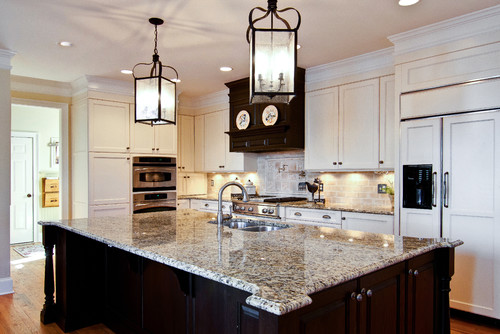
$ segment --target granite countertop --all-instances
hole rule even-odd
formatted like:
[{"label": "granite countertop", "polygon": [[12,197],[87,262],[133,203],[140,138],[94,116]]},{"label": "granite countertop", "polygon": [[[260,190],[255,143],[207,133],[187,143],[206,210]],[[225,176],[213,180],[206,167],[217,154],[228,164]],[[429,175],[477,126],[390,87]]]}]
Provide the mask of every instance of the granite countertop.
[{"label": "granite countertop", "polygon": [[[394,213],[392,209],[384,207],[350,207],[345,205],[341,205],[327,202],[324,204],[318,204],[313,202],[307,201],[299,201],[297,202],[281,202],[279,206],[286,207],[305,208],[312,209],[331,210],[335,211],[356,212],[363,213],[376,214],[393,215]],[[192,199],[211,200],[218,201],[217,195],[186,195],[184,196],[179,196],[178,199]],[[231,198],[226,196],[222,198],[225,201],[231,201]]]},{"label": "granite countertop", "polygon": [[252,293],[247,299],[248,304],[278,315],[284,314],[312,303],[309,295],[437,248],[459,246],[462,242],[443,239],[423,239],[310,226],[288,224],[290,228],[267,232],[249,232],[224,228],[219,243],[216,224],[206,223],[215,218],[213,214],[189,209],[175,211],[138,214],[128,216],[65,220],[54,222],[40,222],[41,225],[54,225],[135,254]]}]

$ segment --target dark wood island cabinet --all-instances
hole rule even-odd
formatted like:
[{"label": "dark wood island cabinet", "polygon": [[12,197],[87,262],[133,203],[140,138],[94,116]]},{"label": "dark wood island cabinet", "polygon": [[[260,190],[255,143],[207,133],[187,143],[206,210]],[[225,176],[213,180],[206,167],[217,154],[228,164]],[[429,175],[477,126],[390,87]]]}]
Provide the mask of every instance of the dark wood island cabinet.
[{"label": "dark wood island cabinet", "polygon": [[[342,244],[341,240],[350,240],[349,231],[330,231],[313,227],[293,227],[268,239],[251,232],[234,231],[226,232],[227,250],[218,249],[217,259],[211,257],[216,225],[206,223],[210,215],[191,210],[174,224],[176,213],[169,213],[158,232],[147,225],[145,213],[141,219],[130,218],[130,224],[140,224],[115,239],[110,238],[112,229],[121,227],[101,221],[67,221],[63,223],[42,223],[46,253],[46,301],[40,317],[43,323],[56,322],[65,332],[102,322],[118,333],[315,333],[449,333],[449,284],[453,271],[454,248],[461,242],[408,240],[420,246],[407,246],[397,240],[387,247],[387,240],[398,237],[356,232],[360,239],[358,245]],[[368,268],[335,269],[339,276],[326,283],[321,271],[321,256],[310,249],[318,246],[322,254],[331,250],[352,257],[357,256],[357,248],[368,257],[385,258],[383,266]],[[288,236],[294,244],[302,240],[300,247],[287,249],[291,258],[298,252],[304,263],[267,263],[263,266],[259,264],[288,253],[284,248],[275,253],[268,249],[253,253],[252,247],[263,248],[262,241],[281,239],[275,246],[284,244]],[[173,254],[191,249],[199,259],[198,247],[209,259],[188,262],[183,253],[174,258]],[[52,256],[55,245],[56,299],[54,303],[54,284]],[[380,252],[370,244],[382,238],[386,244]],[[200,266],[204,260],[216,262],[209,272]],[[389,246],[397,249],[398,259],[387,258]],[[270,281],[283,279],[281,290]],[[274,268],[274,273],[264,272],[262,268]],[[241,276],[235,268],[246,271]],[[210,247],[202,246],[204,239]],[[175,228],[175,236],[170,235]]]}]

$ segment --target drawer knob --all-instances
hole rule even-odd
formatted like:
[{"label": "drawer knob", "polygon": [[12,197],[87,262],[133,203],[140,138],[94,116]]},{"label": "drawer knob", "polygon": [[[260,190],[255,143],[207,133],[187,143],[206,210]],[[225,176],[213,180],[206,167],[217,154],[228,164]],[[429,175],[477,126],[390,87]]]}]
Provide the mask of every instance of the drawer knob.
[{"label": "drawer knob", "polygon": [[359,303],[360,302],[364,299],[363,298],[362,294],[358,294],[356,297],[356,299]]},{"label": "drawer knob", "polygon": [[372,290],[367,290],[366,294],[368,298],[369,297],[372,297],[373,293],[372,294]]},{"label": "drawer knob", "polygon": [[413,274],[414,276],[418,276],[419,275],[419,271],[417,270],[415,270]]},{"label": "drawer knob", "polygon": [[344,164],[342,162],[338,162],[339,166],[340,165]]},{"label": "drawer knob", "polygon": [[210,205],[207,203],[203,205],[206,207],[208,207]]},{"label": "drawer knob", "polygon": [[337,162],[333,162],[333,165],[337,165]]}]

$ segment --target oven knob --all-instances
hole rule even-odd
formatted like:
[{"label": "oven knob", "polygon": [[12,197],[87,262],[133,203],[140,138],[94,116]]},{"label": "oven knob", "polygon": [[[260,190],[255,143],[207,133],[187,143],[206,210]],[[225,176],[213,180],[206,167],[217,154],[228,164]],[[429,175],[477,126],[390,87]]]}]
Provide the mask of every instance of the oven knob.
[{"label": "oven knob", "polygon": [[267,213],[268,211],[268,209],[267,208],[263,208],[262,211],[262,213]]},{"label": "oven knob", "polygon": [[269,209],[268,212],[269,214],[273,214],[274,213],[274,209]]},{"label": "oven knob", "polygon": [[249,211],[251,212],[255,209],[253,207],[249,207],[248,210]]},{"label": "oven knob", "polygon": [[245,210],[245,207],[244,208],[243,206],[239,208],[243,211]]},{"label": "oven knob", "polygon": [[241,208],[239,206],[235,205],[234,208],[234,210],[238,210]]}]

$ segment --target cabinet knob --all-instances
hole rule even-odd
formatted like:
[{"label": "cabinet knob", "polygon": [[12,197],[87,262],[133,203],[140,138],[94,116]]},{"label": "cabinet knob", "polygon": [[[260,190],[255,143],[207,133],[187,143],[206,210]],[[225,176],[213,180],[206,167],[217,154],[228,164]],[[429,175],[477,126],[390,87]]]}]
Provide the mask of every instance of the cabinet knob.
[{"label": "cabinet knob", "polygon": [[159,151],[159,148],[156,148],[156,151]]},{"label": "cabinet knob", "polygon": [[176,167],[179,169],[181,169],[181,166]]},{"label": "cabinet knob", "polygon": [[342,217],[341,220],[346,220],[346,217]]},{"label": "cabinet knob", "polygon": [[333,165],[337,165],[337,162],[333,162]]},{"label": "cabinet knob", "polygon": [[131,147],[126,147],[127,150],[131,149],[129,148]]},{"label": "cabinet knob", "polygon": [[184,165],[183,167],[182,165],[182,169],[185,169]]},{"label": "cabinet knob", "polygon": [[360,302],[364,299],[363,298],[362,294],[358,294],[356,297],[356,299],[359,303]]},{"label": "cabinet knob", "polygon": [[189,179],[191,177],[189,176],[185,177]]},{"label": "cabinet knob", "polygon": [[385,161],[381,160],[380,159],[379,164],[383,164],[384,162]]},{"label": "cabinet knob", "polygon": [[125,158],[128,160],[130,160],[130,157]]},{"label": "cabinet knob", "polygon": [[415,270],[413,274],[414,276],[418,276],[419,275],[419,271],[417,270]]},{"label": "cabinet knob", "polygon": [[351,299],[354,300],[356,299],[356,294],[357,293],[353,292],[351,294]]},{"label": "cabinet knob", "polygon": [[27,194],[27,197],[30,198],[33,196],[31,194]]},{"label": "cabinet knob", "polygon": [[203,205],[206,207],[208,207],[210,205],[207,203]]},{"label": "cabinet knob", "polygon": [[152,151],[156,150],[154,149],[156,148],[152,148]]},{"label": "cabinet knob", "polygon": [[372,297],[373,293],[372,294],[372,290],[367,290],[366,295],[368,297]]},{"label": "cabinet knob", "polygon": [[344,164],[342,162],[338,162],[339,166],[340,165]]},{"label": "cabinet knob", "polygon": [[411,269],[409,269],[408,273],[409,275],[413,275],[413,270]]}]

